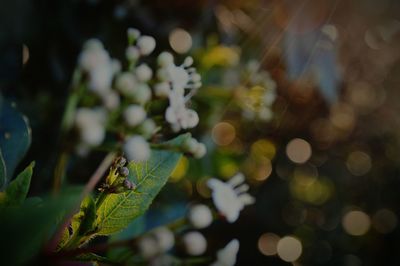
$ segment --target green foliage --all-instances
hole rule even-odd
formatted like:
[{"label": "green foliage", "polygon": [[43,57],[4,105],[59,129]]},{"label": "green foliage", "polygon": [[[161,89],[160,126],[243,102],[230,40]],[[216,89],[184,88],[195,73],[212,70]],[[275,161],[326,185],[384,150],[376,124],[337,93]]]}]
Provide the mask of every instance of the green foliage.
[{"label": "green foliage", "polygon": [[27,151],[31,142],[31,130],[28,124],[27,118],[17,111],[13,103],[6,102],[0,94],[0,147],[5,167],[1,167],[0,176],[0,188],[4,187],[7,182],[11,178],[16,167]]},{"label": "green foliage", "polygon": [[[97,235],[109,235],[120,231],[129,225],[132,220],[142,215],[148,208],[155,197],[167,181],[169,176],[174,169],[181,155],[181,153],[169,151],[153,150],[150,158],[147,162],[139,163],[131,162],[128,166],[130,172],[129,179],[137,185],[135,190],[117,194],[108,194],[103,198],[99,198],[96,223],[98,227]],[[183,139],[190,135],[182,135],[167,144],[176,145],[183,142]]]},{"label": "green foliage", "polygon": [[[167,181],[169,176],[176,166],[181,156],[180,151],[162,150],[152,150],[152,153],[148,161],[140,163],[131,162],[128,166],[130,172],[128,178],[131,181],[136,185],[136,189],[117,193],[106,190],[100,193],[95,203],[91,198],[87,198],[82,202],[80,211],[73,218],[71,224],[72,234],[67,229],[64,233],[63,239],[59,245],[59,249],[71,249],[80,246],[96,236],[103,235],[110,235],[118,232],[124,229],[147,210],[153,200]],[[181,146],[184,140],[190,137],[190,134],[185,134],[163,144],[174,150]],[[107,179],[115,174],[113,167]]]},{"label": "green foliage", "polygon": [[19,206],[4,207],[0,211],[0,233],[1,237],[0,246],[0,254],[3,265],[19,265],[24,264],[38,254],[44,242],[54,231],[56,227],[63,218],[76,204],[82,189],[75,189],[64,190],[58,197],[48,197],[42,200],[37,200],[37,198],[28,199]]},{"label": "green foliage", "polygon": [[0,199],[0,205],[5,206],[13,206],[22,204],[27,196],[30,185],[31,179],[33,172],[34,162],[33,162],[18,175],[9,185]]}]

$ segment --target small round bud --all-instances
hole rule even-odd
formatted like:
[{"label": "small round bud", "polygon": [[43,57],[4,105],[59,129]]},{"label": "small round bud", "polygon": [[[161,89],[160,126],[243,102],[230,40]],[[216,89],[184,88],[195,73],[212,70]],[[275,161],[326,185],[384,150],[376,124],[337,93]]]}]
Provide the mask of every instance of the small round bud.
[{"label": "small round bud", "polygon": [[120,170],[118,171],[121,176],[125,177],[129,175],[129,169],[126,167],[122,167],[118,169]]},{"label": "small round bud", "polygon": [[136,187],[136,185],[128,179],[125,179],[123,185],[126,189],[130,190],[134,190]]},{"label": "small round bud", "polygon": [[204,157],[204,155],[205,155],[207,151],[206,147],[203,143],[199,143],[197,147],[197,148],[193,154],[194,157],[198,159]]},{"label": "small round bud", "polygon": [[138,125],[144,121],[146,117],[146,112],[142,106],[131,104],[133,105],[129,105],[124,111],[123,114],[125,122],[130,126],[133,127]]},{"label": "small round bud", "polygon": [[142,64],[137,67],[136,66],[135,72],[137,79],[142,82],[146,82],[152,78],[152,73],[153,75],[152,69],[146,64]]},{"label": "small round bud", "polygon": [[196,150],[198,146],[199,142],[196,139],[192,138],[187,138],[183,143],[182,149],[183,148],[185,152],[188,152],[193,154]]},{"label": "small round bud", "polygon": [[207,242],[205,238],[201,233],[197,232],[188,232],[190,233],[186,233],[183,237],[183,242],[185,246],[186,250],[189,255],[197,256],[203,254],[206,250],[207,246]]},{"label": "small round bud", "polygon": [[133,43],[138,37],[139,39],[140,33],[140,31],[134,28],[128,28],[127,32],[128,40],[129,43]]},{"label": "small round bud", "polygon": [[192,57],[188,56],[189,57],[186,57],[183,63],[184,66],[186,67],[190,67],[192,65],[194,61]]},{"label": "small round bud", "polygon": [[124,167],[125,166],[127,162],[126,158],[125,158],[121,156],[117,158],[115,162],[116,165],[120,167]]},{"label": "small round bud", "polygon": [[211,211],[209,207],[203,204],[198,204],[190,208],[188,215],[188,219],[193,226],[198,229],[206,228],[207,227],[212,223],[213,219]]},{"label": "small round bud", "polygon": [[155,50],[156,43],[155,39],[153,37],[144,35],[140,37],[139,37],[137,41],[137,45],[142,55],[148,55],[153,52],[154,48]]},{"label": "small round bud", "polygon": [[157,64],[158,62],[159,66],[164,67],[168,66],[174,63],[174,59],[172,54],[168,52],[164,52],[160,53],[157,59]]},{"label": "small round bud", "polygon": [[168,82],[160,82],[162,83],[157,83],[154,87],[154,92],[157,97],[164,98],[168,98],[169,95],[171,91],[171,88]]},{"label": "small round bud", "polygon": [[129,46],[126,48],[125,55],[127,59],[127,60],[131,61],[135,61],[139,58],[140,54],[140,53],[137,47],[133,46]]}]

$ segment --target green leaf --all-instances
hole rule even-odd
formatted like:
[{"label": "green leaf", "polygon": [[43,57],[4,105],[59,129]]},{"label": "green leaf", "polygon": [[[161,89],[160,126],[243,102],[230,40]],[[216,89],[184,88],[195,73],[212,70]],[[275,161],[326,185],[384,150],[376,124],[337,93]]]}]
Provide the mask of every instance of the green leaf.
[{"label": "green leaf", "polygon": [[[128,226],[132,220],[142,215],[148,208],[153,200],[167,181],[181,156],[180,152],[153,150],[148,161],[140,163],[131,162],[128,166],[130,172],[129,179],[137,185],[135,190],[117,194],[111,194],[101,195],[97,204],[97,217],[96,222],[98,229],[95,235],[109,235],[120,231]],[[172,146],[179,146],[184,140],[190,136],[189,134],[184,134],[167,143]]]},{"label": "green leaf", "polygon": [[0,95],[0,147],[7,171],[7,179],[5,183],[12,177],[15,169],[18,164],[25,155],[31,143],[31,131],[26,116],[22,115],[15,107],[15,103],[11,103],[7,101]]},{"label": "green leaf", "polygon": [[81,242],[85,242],[86,240],[84,236],[88,234],[94,230],[94,223],[96,219],[96,208],[94,200],[91,196],[85,197],[80,206],[80,211],[73,216],[71,223],[72,234],[70,235],[68,227],[64,232],[62,239],[58,246],[58,249],[64,249],[75,248],[81,244]]},{"label": "green leaf", "polygon": [[3,187],[6,182],[7,178],[7,174],[5,162],[1,152],[1,148],[0,151],[0,188]]},{"label": "green leaf", "polygon": [[26,200],[22,205],[3,208],[0,211],[0,255],[2,265],[24,265],[36,255],[38,254],[45,240],[49,238],[65,215],[69,213],[76,204],[82,190],[70,189],[61,193],[56,197],[47,197],[40,201],[36,199]]},{"label": "green leaf", "polygon": [[105,257],[98,255],[94,253],[85,253],[87,254],[82,254],[77,256],[76,259],[80,261],[93,262],[111,263],[113,263],[115,262]]},{"label": "green leaf", "polygon": [[6,206],[19,205],[23,203],[28,193],[33,172],[34,162],[32,162],[29,166],[22,171],[9,185],[6,190],[3,199],[1,199],[0,204],[4,206]]}]

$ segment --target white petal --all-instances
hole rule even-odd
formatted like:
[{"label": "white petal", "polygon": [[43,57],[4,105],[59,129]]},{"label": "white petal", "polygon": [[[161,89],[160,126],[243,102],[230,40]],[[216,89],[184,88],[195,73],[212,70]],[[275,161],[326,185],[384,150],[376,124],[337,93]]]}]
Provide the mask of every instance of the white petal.
[{"label": "white petal", "polygon": [[251,194],[246,193],[245,194],[239,195],[239,199],[243,204],[244,205],[250,205],[254,203],[255,203],[255,198],[250,195]]},{"label": "white petal", "polygon": [[245,180],[245,176],[241,173],[237,173],[236,175],[231,178],[228,182],[232,187],[238,186],[238,185],[242,184]]},{"label": "white petal", "polygon": [[245,184],[243,184],[238,187],[234,189],[237,194],[244,193],[242,192],[247,192],[249,188],[249,185]]}]

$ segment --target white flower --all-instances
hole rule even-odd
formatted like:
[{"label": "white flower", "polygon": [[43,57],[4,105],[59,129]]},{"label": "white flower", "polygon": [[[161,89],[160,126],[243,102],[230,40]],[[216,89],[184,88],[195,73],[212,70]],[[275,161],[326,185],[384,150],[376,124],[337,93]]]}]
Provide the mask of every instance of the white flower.
[{"label": "white flower", "polygon": [[128,39],[136,40],[140,35],[140,31],[134,28],[128,28],[127,31]]},{"label": "white flower", "polygon": [[80,129],[80,140],[84,143],[90,146],[96,146],[100,145],[103,141],[105,137],[105,129],[103,125],[98,123],[91,123]]},{"label": "white flower", "polygon": [[245,178],[242,173],[238,173],[225,183],[217,179],[213,178],[208,180],[207,185],[211,188],[212,192],[212,198],[215,205],[219,212],[226,217],[227,221],[231,223],[235,222],[238,218],[241,210],[247,205],[253,204],[255,200],[251,195],[247,193],[249,187],[247,184],[243,184]]},{"label": "white flower", "polygon": [[162,83],[157,83],[154,87],[154,92],[157,97],[163,98],[167,98],[169,95],[171,91],[170,84],[169,86],[168,82],[160,82]]},{"label": "white flower", "polygon": [[142,106],[133,104],[131,105],[129,105],[124,111],[123,115],[126,122],[129,126],[133,127],[138,125],[144,121],[146,117],[146,112]]},{"label": "white flower", "polygon": [[203,204],[197,204],[190,208],[188,215],[188,219],[193,226],[198,229],[201,229],[207,227],[212,223],[213,219],[213,217],[211,211],[209,207]]},{"label": "white flower", "polygon": [[166,110],[165,116],[166,120],[170,123],[174,131],[178,131],[182,129],[194,128],[198,124],[199,120],[198,114],[193,110],[186,108],[185,104],[185,100],[183,96],[173,91],[169,95],[170,106]]},{"label": "white flower", "polygon": [[152,231],[152,234],[155,238],[157,242],[157,244],[161,252],[166,252],[171,249],[174,245],[175,244],[175,240],[174,235],[171,230],[170,230],[166,227],[158,227]]},{"label": "white flower", "polygon": [[204,157],[207,152],[207,150],[205,144],[201,143],[200,142],[197,146],[197,147],[193,153],[193,156],[198,159],[202,158],[203,157]]},{"label": "white flower", "polygon": [[154,38],[150,36],[142,35],[144,36],[139,37],[137,41],[137,45],[142,55],[148,55],[153,52],[154,48],[155,50],[156,43]]},{"label": "white flower", "polygon": [[139,136],[132,136],[126,140],[123,146],[123,149],[128,159],[137,162],[142,162],[148,160],[150,156],[151,152],[149,144],[143,137]]},{"label": "white flower", "polygon": [[195,232],[190,232],[185,234],[182,239],[185,246],[186,252],[190,255],[197,256],[203,254],[206,250],[207,246],[207,242],[205,238],[201,233],[197,232],[193,231]]},{"label": "white flower", "polygon": [[213,266],[234,266],[236,262],[237,252],[238,254],[239,248],[239,242],[237,239],[233,239],[222,249],[217,252],[217,261],[210,265]]},{"label": "white flower", "polygon": [[126,96],[130,96],[134,94],[135,90],[135,88],[137,85],[138,84],[136,79],[134,75],[132,73],[128,72],[124,72],[117,76],[116,83],[116,89]]},{"label": "white flower", "polygon": [[145,83],[140,83],[132,95],[133,99],[138,103],[143,105],[151,99],[151,90],[149,86]]},{"label": "white flower", "polygon": [[164,67],[168,66],[172,64],[174,64],[174,59],[172,54],[168,52],[164,52],[160,53],[157,59],[157,62],[159,66]]},{"label": "white flower", "polygon": [[89,89],[96,93],[100,95],[104,93],[111,88],[113,77],[115,72],[114,68],[115,63],[110,57],[108,53],[104,48],[100,41],[95,39],[91,39],[85,43],[84,48],[79,57],[79,64],[81,68],[89,74]]},{"label": "white flower", "polygon": [[137,47],[131,45],[126,48],[125,57],[126,55],[127,60],[131,61],[135,61],[140,57],[140,53]]},{"label": "white flower", "polygon": [[152,75],[152,69],[146,64],[142,64],[137,67],[136,66],[135,72],[137,79],[142,82],[146,82],[151,79]]},{"label": "white flower", "polygon": [[139,251],[143,257],[147,259],[151,258],[155,256],[159,253],[159,247],[155,238],[151,236],[146,236],[139,239],[138,244]]},{"label": "white flower", "polygon": [[103,95],[102,96],[102,100],[105,107],[109,110],[114,110],[119,107],[120,103],[120,98],[119,94],[112,90],[107,93]]},{"label": "white flower", "polygon": [[86,108],[80,108],[76,111],[75,118],[75,126],[79,129],[80,137],[80,141],[87,146],[96,146],[100,145],[103,141],[105,137],[105,129],[104,125],[107,118],[107,114],[105,110],[101,108],[94,109]]},{"label": "white flower", "polygon": [[149,138],[150,137],[155,133],[156,129],[156,125],[154,121],[152,119],[148,118],[141,124],[140,129],[139,129],[141,133],[145,138]]},{"label": "white flower", "polygon": [[258,113],[259,118],[265,121],[270,121],[273,117],[273,113],[270,108],[266,107],[261,107]]}]

